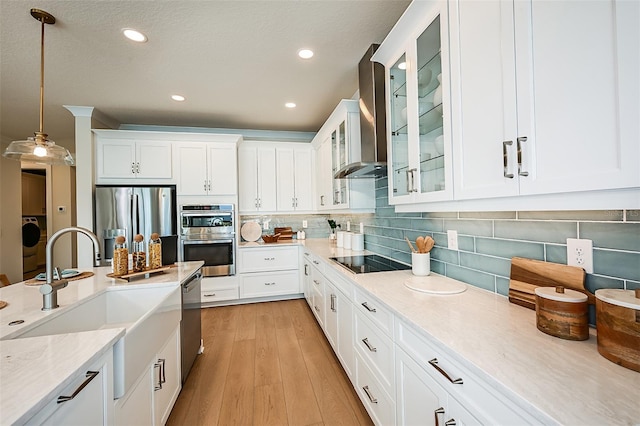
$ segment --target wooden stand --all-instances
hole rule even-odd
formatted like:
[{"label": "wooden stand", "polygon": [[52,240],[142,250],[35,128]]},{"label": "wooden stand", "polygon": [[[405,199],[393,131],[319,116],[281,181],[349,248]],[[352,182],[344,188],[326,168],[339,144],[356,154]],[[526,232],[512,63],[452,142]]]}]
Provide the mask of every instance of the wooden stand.
[{"label": "wooden stand", "polygon": [[148,269],[140,272],[136,272],[130,271],[126,274],[121,276],[116,276],[112,273],[107,274],[106,276],[111,278],[123,280],[129,282],[133,279],[136,279],[142,277],[147,277],[159,273],[163,273],[171,268],[171,266],[164,266],[159,268],[153,269]]}]

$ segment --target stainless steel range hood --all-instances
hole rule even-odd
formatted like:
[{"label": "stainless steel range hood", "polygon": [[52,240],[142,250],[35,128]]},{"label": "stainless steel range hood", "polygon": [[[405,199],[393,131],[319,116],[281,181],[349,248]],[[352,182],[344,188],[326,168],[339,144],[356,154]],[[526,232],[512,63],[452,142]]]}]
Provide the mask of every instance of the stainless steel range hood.
[{"label": "stainless steel range hood", "polygon": [[359,95],[361,142],[361,161],[346,165],[335,174],[334,178],[338,179],[365,178],[373,178],[387,175],[387,150],[385,83],[385,70],[382,64],[371,61],[371,58],[379,46],[378,44],[372,44],[360,61],[358,69],[359,75]]}]

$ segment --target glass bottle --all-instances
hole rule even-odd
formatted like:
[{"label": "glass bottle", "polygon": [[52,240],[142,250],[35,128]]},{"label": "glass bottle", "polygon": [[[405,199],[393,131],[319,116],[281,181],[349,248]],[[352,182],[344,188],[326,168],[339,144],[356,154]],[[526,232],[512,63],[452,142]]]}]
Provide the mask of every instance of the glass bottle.
[{"label": "glass bottle", "polygon": [[132,246],[133,255],[133,272],[143,272],[146,268],[146,256],[145,249],[143,241],[144,237],[140,234],[134,235],[133,248]]},{"label": "glass bottle", "polygon": [[149,258],[149,269],[156,269],[162,267],[162,248],[161,241],[160,237],[158,233],[151,233],[150,240],[148,248]]},{"label": "glass bottle", "polygon": [[128,250],[126,246],[126,240],[124,236],[121,235],[115,238],[115,245],[113,255],[113,276],[120,276],[124,275],[128,273]]}]

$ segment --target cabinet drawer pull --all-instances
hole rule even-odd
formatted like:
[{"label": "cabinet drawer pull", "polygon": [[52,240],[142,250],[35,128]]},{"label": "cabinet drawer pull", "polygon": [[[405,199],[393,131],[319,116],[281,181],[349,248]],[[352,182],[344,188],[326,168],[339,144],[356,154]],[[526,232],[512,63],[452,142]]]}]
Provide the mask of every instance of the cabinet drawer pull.
[{"label": "cabinet drawer pull", "polygon": [[86,371],[86,378],[80,386],[69,396],[59,396],[57,400],[58,404],[66,402],[73,399],[99,374],[99,371]]},{"label": "cabinet drawer pull", "polygon": [[335,304],[336,296],[336,295],[332,293],[330,296],[330,308],[332,312],[336,312]]},{"label": "cabinet drawer pull", "polygon": [[132,162],[131,165],[131,173],[134,174],[136,173],[135,168],[135,163]]},{"label": "cabinet drawer pull", "polygon": [[439,419],[438,415],[440,414],[444,414],[445,412],[444,408],[442,407],[440,407],[435,410],[434,409],[435,426],[439,426]]},{"label": "cabinet drawer pull", "polygon": [[320,282],[314,279],[313,280],[314,284],[318,285],[319,287],[320,283]]},{"label": "cabinet drawer pull", "polygon": [[154,365],[153,367],[155,372],[156,367],[158,370],[158,377],[157,384],[154,385],[154,391],[157,391],[162,389],[162,385],[161,366],[159,363],[154,363]]},{"label": "cabinet drawer pull", "polygon": [[448,420],[443,424],[446,426],[455,426],[457,424],[455,418],[454,420],[453,418]]},{"label": "cabinet drawer pull", "polygon": [[208,293],[203,295],[205,297],[215,297],[216,295],[216,293]]},{"label": "cabinet drawer pull", "polygon": [[161,380],[160,378],[161,383],[165,383],[166,381],[166,377],[165,373],[166,373],[165,359],[158,359],[158,362],[161,366],[160,372],[161,374]]},{"label": "cabinet drawer pull", "polygon": [[379,403],[378,402],[377,399],[373,397],[369,390],[369,389],[368,385],[362,388],[371,402],[375,404]]},{"label": "cabinet drawer pull", "polygon": [[309,265],[305,263],[304,268],[304,274],[305,276],[309,276],[308,269]]},{"label": "cabinet drawer pull", "polygon": [[275,257],[265,257],[264,260],[267,261],[271,261],[275,260]]},{"label": "cabinet drawer pull", "polygon": [[314,305],[314,309],[317,310],[315,311],[319,313],[320,311],[318,307],[316,306],[318,305]]},{"label": "cabinet drawer pull", "polygon": [[276,285],[276,283],[274,282],[265,282],[264,285],[269,286]]},{"label": "cabinet drawer pull", "polygon": [[523,137],[518,137],[517,140],[517,154],[518,168],[518,172],[519,176],[527,177],[530,174],[526,171],[522,171],[522,143],[527,141],[527,137],[525,136]]},{"label": "cabinet drawer pull", "polygon": [[319,262],[315,260],[313,260],[313,263],[317,265],[319,265]]},{"label": "cabinet drawer pull", "polygon": [[508,157],[507,146],[511,146],[513,143],[513,141],[503,141],[503,176],[506,178],[512,179],[514,177],[513,173],[509,173],[508,161]]},{"label": "cabinet drawer pull", "polygon": [[368,311],[373,313],[377,312],[376,308],[371,308],[366,301],[360,304],[368,310]]},{"label": "cabinet drawer pull", "polygon": [[320,197],[320,205],[322,206],[326,205],[324,203],[324,197],[326,196],[322,195]]},{"label": "cabinet drawer pull", "polygon": [[377,352],[377,348],[371,346],[371,345],[368,340],[368,338],[365,338],[361,340],[364,344],[369,350],[369,351],[373,352]]},{"label": "cabinet drawer pull", "polygon": [[449,374],[444,371],[438,364],[438,362],[437,358],[435,358],[431,360],[430,359],[429,364],[432,366],[440,373],[448,379],[451,383],[456,384],[463,384],[463,380],[462,378],[452,379],[449,375]]}]

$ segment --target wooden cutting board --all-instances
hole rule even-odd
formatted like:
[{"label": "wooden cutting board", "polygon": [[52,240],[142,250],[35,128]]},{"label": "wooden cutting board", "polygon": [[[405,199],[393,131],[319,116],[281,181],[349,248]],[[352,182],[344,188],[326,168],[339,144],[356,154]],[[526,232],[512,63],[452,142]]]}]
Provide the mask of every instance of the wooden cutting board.
[{"label": "wooden cutting board", "polygon": [[278,240],[281,240],[292,239],[293,233],[292,228],[290,227],[275,227],[274,230],[274,234],[280,234]]},{"label": "wooden cutting board", "polygon": [[544,286],[549,287],[561,286],[581,292],[587,295],[589,304],[595,304],[595,297],[592,293],[588,292],[584,286],[586,273],[582,268],[560,264],[528,259],[524,258],[514,257],[511,261],[511,266],[509,290],[509,301],[516,304],[535,310],[535,288]]}]

